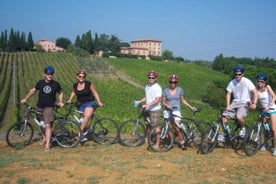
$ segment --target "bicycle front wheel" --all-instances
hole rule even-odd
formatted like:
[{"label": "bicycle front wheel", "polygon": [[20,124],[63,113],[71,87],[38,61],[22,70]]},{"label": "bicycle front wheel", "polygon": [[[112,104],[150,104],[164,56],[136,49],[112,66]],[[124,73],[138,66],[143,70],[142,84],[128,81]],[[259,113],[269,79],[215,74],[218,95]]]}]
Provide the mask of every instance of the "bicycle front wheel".
[{"label": "bicycle front wheel", "polygon": [[201,153],[205,154],[209,153],[213,151],[217,143],[218,134],[217,133],[217,127],[215,126],[213,126],[211,127],[201,135],[201,140],[200,149]]},{"label": "bicycle front wheel", "polygon": [[131,120],[124,122],[121,126],[119,132],[119,140],[121,144],[125,146],[132,147],[138,146],[144,143],[145,142],[146,132],[145,128],[142,123],[138,120]]},{"label": "bicycle front wheel", "polygon": [[151,130],[148,137],[148,143],[151,150],[158,152],[165,152],[172,148],[174,141],[174,133],[171,129],[167,129],[161,124],[154,126]]},{"label": "bicycle front wheel", "polygon": [[29,122],[25,122],[24,121],[13,124],[7,131],[6,136],[6,141],[9,146],[18,149],[20,149],[26,146],[27,145],[29,145],[32,139],[34,134],[34,130],[32,126]]},{"label": "bicycle front wheel", "polygon": [[119,133],[119,129],[117,123],[113,120],[109,118],[103,118],[98,120],[97,120],[93,126],[92,131],[93,129],[93,135],[92,133],[93,139],[93,140],[99,144],[105,145],[109,145],[113,144],[117,142]]},{"label": "bicycle front wheel", "polygon": [[58,121],[55,125],[53,131],[53,136],[58,144],[59,145],[62,147],[67,148],[71,148],[76,146],[80,143],[81,137],[81,130],[78,124],[74,122],[72,122],[68,120],[58,120]]},{"label": "bicycle front wheel", "polygon": [[243,144],[244,152],[245,152],[247,156],[251,156],[255,155],[258,151],[260,147],[261,143],[261,131],[258,125],[253,125],[253,126],[249,128],[244,139]]}]

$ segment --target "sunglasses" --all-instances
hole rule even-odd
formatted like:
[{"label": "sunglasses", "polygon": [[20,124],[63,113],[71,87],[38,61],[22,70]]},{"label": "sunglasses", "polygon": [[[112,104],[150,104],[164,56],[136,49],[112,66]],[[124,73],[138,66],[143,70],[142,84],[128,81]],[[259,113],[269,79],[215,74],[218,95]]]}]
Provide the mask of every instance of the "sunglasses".
[{"label": "sunglasses", "polygon": [[85,76],[77,76],[80,78],[85,78]]},{"label": "sunglasses", "polygon": [[170,81],[169,83],[172,84],[177,84],[177,82]]},{"label": "sunglasses", "polygon": [[45,75],[52,76],[54,74],[49,73],[45,73]]},{"label": "sunglasses", "polygon": [[148,77],[148,79],[155,79],[155,77]]},{"label": "sunglasses", "polygon": [[265,81],[259,80],[256,82],[261,83],[265,83]]},{"label": "sunglasses", "polygon": [[241,73],[235,73],[235,76],[241,76],[243,74]]}]

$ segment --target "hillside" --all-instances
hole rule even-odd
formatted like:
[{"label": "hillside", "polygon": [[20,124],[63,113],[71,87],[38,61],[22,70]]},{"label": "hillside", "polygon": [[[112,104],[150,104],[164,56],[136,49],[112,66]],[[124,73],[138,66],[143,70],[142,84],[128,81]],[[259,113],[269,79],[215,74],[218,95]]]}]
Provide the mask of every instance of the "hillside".
[{"label": "hillside", "polygon": [[[180,76],[180,80],[179,85],[184,88],[186,98],[196,106],[205,106],[201,102],[202,96],[209,81],[218,80],[227,80],[227,76],[202,66],[191,64],[181,64],[131,59],[105,59],[109,65],[92,57],[83,59],[81,62],[69,53],[8,53],[0,52],[1,71],[1,87],[0,89],[1,95],[0,108],[3,109],[2,114],[1,127],[5,127],[9,124],[15,121],[20,113],[20,107],[19,102],[43,75],[43,68],[47,65],[51,65],[55,67],[55,71],[54,79],[60,82],[65,94],[64,100],[67,100],[71,91],[72,85],[76,80],[75,72],[79,69],[84,68],[89,72],[87,79],[92,81],[95,85],[104,103],[105,107],[98,110],[99,115],[111,117],[116,120],[119,124],[124,121],[130,118],[136,117],[138,109],[133,108],[133,100],[136,98],[141,98],[144,94],[143,88],[147,81],[146,73],[150,70],[156,70],[158,73],[158,81],[163,88],[167,87],[167,76],[173,73]],[[29,101],[35,105],[37,97],[36,95]]]}]

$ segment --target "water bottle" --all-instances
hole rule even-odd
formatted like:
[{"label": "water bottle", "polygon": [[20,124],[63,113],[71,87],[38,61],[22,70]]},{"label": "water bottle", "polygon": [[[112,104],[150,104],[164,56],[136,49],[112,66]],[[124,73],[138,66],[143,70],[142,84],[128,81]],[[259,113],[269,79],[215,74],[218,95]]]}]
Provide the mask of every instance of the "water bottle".
[{"label": "water bottle", "polygon": [[40,126],[44,128],[45,128],[45,124],[44,121],[40,121]]},{"label": "water bottle", "polygon": [[134,102],[134,107],[138,107],[139,105],[139,103],[136,99]]},{"label": "water bottle", "polygon": [[225,129],[229,134],[230,132],[230,128],[228,124],[225,125]]},{"label": "water bottle", "polygon": [[270,131],[270,128],[268,122],[265,122],[264,124],[265,130]]},{"label": "water bottle", "polygon": [[186,132],[186,125],[183,123],[181,123],[180,126],[183,131]]},{"label": "water bottle", "polygon": [[80,118],[79,121],[81,124],[83,122],[83,118]]}]

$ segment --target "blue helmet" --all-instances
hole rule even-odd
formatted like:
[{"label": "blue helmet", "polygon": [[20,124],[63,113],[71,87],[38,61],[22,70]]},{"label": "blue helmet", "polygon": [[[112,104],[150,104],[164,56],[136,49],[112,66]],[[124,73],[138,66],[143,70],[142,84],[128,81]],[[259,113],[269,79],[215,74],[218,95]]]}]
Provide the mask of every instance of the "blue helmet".
[{"label": "blue helmet", "polygon": [[238,73],[239,72],[244,73],[244,70],[242,66],[236,66],[234,69],[234,73]]},{"label": "blue helmet", "polygon": [[45,75],[46,74],[50,74],[53,75],[54,73],[54,68],[51,66],[46,66],[44,70]]},{"label": "blue helmet", "polygon": [[259,80],[261,80],[266,81],[267,79],[267,78],[266,74],[262,73],[259,73],[256,78]]}]

